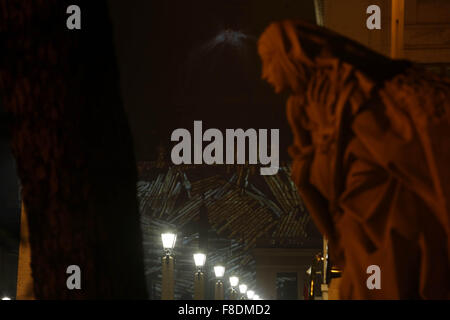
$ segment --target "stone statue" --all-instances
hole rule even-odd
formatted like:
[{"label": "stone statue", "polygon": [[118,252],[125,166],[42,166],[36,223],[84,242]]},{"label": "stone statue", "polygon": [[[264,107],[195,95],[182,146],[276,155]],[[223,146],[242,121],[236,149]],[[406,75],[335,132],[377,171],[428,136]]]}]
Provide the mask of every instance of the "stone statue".
[{"label": "stone statue", "polygon": [[[340,287],[340,299],[450,299],[450,114],[450,79],[429,73],[407,61],[392,60],[346,38],[321,27],[295,21],[284,21],[271,24],[259,38],[258,50],[263,62],[262,78],[271,83],[277,93],[286,90],[292,93],[287,103],[287,116],[294,135],[294,142],[289,151],[292,158],[292,176],[318,228],[329,240],[331,262],[343,269]],[[372,264],[380,267],[381,289],[369,289],[367,281]]]}]

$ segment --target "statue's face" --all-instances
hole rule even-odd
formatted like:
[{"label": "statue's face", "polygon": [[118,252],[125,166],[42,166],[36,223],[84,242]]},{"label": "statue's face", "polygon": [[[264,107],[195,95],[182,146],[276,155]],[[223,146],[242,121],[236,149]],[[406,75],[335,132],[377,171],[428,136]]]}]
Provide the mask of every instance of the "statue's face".
[{"label": "statue's face", "polygon": [[262,68],[262,78],[272,85],[276,93],[279,93],[285,89],[286,83],[280,63],[277,60],[270,57],[270,59],[263,59]]}]

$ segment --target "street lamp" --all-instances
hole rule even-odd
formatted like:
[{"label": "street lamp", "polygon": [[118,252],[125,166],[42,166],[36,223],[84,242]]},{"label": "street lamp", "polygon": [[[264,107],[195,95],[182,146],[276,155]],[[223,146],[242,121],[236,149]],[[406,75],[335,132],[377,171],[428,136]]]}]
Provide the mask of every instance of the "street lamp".
[{"label": "street lamp", "polygon": [[162,234],[161,233],[161,237],[165,255],[162,258],[162,290],[161,300],[174,300],[174,263],[173,250],[175,246],[176,240],[177,235],[175,233],[167,232]]},{"label": "street lamp", "polygon": [[197,253],[193,255],[194,257],[194,261],[197,268],[194,279],[194,300],[204,300],[204,275],[202,271],[202,269],[205,263],[206,259],[206,255],[202,253]]},{"label": "street lamp", "polygon": [[239,290],[241,294],[241,299],[244,300],[246,299],[246,293],[248,288],[246,284],[240,284],[239,286]]},{"label": "street lamp", "polygon": [[217,281],[215,285],[215,300],[224,300],[224,287],[223,283],[221,279],[223,278],[225,271],[225,267],[224,267],[220,265],[214,267],[214,271]]},{"label": "street lamp", "polygon": [[202,253],[197,253],[192,256],[194,256],[194,260],[196,267],[200,270],[201,270],[205,263],[206,259],[206,255]]},{"label": "street lamp", "polygon": [[237,300],[238,298],[238,293],[236,289],[239,283],[239,278],[236,276],[231,276],[229,279],[231,287],[230,290],[230,299],[233,300]]},{"label": "street lamp", "polygon": [[225,267],[218,265],[219,266],[215,266],[214,269],[215,274],[216,278],[220,278],[219,279],[223,278],[225,271]]},{"label": "street lamp", "polygon": [[175,246],[177,235],[174,233],[167,232],[162,234],[161,235],[163,246],[164,249],[169,251],[173,250],[173,249]]},{"label": "street lamp", "polygon": [[233,288],[234,287],[238,286],[239,280],[240,279],[236,276],[232,276],[229,278],[230,284]]},{"label": "street lamp", "polygon": [[255,294],[256,293],[252,290],[248,290],[247,293],[247,298],[250,300],[252,300]]}]

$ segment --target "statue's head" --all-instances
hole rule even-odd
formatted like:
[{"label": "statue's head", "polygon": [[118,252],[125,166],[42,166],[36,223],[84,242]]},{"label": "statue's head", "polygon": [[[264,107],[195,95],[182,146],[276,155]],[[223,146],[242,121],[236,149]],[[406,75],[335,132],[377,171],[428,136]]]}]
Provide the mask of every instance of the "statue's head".
[{"label": "statue's head", "polygon": [[296,38],[294,27],[294,23],[290,21],[272,23],[263,33],[258,42],[258,51],[262,61],[262,78],[272,85],[277,93],[286,90],[297,91],[302,89],[303,79],[308,74],[308,67],[312,66],[311,62],[300,55],[299,46],[299,42]]},{"label": "statue's head", "polygon": [[403,61],[395,61],[371,50],[356,42],[320,26],[301,21],[291,21],[287,20],[270,24],[258,39],[258,51],[262,61],[262,77],[273,86],[277,93],[285,90],[301,94],[305,92],[307,84],[313,74],[319,69],[337,65],[337,63],[344,63],[350,65],[370,79],[377,81],[384,80],[399,72],[410,63]]}]

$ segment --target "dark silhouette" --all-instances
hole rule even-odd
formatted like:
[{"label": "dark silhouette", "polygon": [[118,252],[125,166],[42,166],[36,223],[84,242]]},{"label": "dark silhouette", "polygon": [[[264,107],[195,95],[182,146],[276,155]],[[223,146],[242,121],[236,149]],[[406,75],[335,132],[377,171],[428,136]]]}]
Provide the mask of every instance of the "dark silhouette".
[{"label": "dark silhouette", "polygon": [[[31,254],[31,264],[34,282],[34,294],[37,299],[83,299],[146,298],[146,293],[142,254],[142,246],[136,196],[136,170],[131,136],[119,93],[118,78],[106,1],[77,1],[43,0],[29,1],[9,0],[0,3],[0,97],[11,121],[11,144],[22,186],[22,193],[29,223]],[[82,10],[82,30],[67,30],[66,25],[66,8],[72,4],[78,4]],[[66,270],[69,265],[78,265],[81,269],[81,290],[68,290],[66,284],[67,277]]]}]

